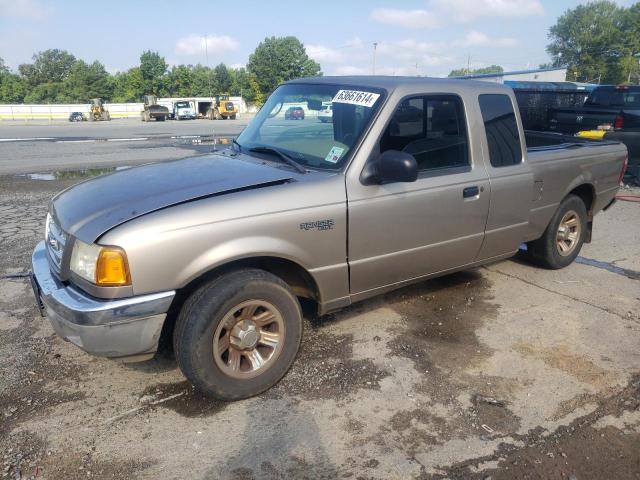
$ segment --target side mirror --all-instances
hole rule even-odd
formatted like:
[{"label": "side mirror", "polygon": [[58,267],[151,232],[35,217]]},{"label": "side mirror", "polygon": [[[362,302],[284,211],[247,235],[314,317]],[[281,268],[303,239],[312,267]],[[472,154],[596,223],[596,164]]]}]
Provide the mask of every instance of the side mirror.
[{"label": "side mirror", "polygon": [[387,150],[380,155],[375,161],[368,163],[361,176],[362,183],[366,185],[377,184],[383,184],[401,182],[416,182],[418,175],[418,168],[416,160],[411,154],[396,150]]}]

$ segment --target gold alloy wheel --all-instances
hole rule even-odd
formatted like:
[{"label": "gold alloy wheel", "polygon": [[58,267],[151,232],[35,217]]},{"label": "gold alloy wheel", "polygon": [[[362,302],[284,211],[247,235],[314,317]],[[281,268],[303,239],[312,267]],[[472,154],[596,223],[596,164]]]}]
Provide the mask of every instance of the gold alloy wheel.
[{"label": "gold alloy wheel", "polygon": [[254,299],[243,302],[232,308],[225,316],[217,328],[213,338],[213,354],[216,365],[227,375],[233,378],[242,379],[252,378],[261,374],[273,365],[282,351],[286,334],[284,321],[282,315],[274,305],[267,301]]},{"label": "gold alloy wheel", "polygon": [[556,237],[556,244],[559,254],[563,256],[568,256],[573,252],[578,244],[581,234],[581,223],[578,215],[574,210],[569,210],[563,217],[559,225]]}]

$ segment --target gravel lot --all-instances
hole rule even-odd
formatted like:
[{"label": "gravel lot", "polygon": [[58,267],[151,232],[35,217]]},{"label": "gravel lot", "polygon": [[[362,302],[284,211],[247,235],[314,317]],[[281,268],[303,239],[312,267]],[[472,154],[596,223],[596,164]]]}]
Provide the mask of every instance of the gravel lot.
[{"label": "gravel lot", "polygon": [[[536,269],[519,258],[421,283],[321,318],[307,314],[302,350],[293,368],[277,387],[256,398],[233,403],[210,401],[189,388],[168,351],[147,363],[125,364],[89,356],[59,339],[36,310],[28,280],[16,275],[29,269],[30,252],[43,235],[45,208],[52,195],[83,178],[81,173],[66,172],[47,176],[7,175],[0,177],[0,366],[0,478],[88,479],[156,478],[259,479],[323,478],[384,479],[640,478],[640,204],[620,202],[596,219],[593,243],[582,249],[583,261],[558,272]],[[129,164],[148,145],[157,158],[205,152],[211,146],[140,142],[136,145],[107,145],[96,156],[122,156],[123,147],[132,158],[111,164]],[[70,150],[52,151],[52,163],[39,155],[28,171],[49,172],[65,161],[64,154],[86,155],[84,166],[102,164],[85,144],[56,144]],[[41,142],[20,143],[20,155],[36,157]],[[0,146],[0,158],[19,151],[14,143]]]}]

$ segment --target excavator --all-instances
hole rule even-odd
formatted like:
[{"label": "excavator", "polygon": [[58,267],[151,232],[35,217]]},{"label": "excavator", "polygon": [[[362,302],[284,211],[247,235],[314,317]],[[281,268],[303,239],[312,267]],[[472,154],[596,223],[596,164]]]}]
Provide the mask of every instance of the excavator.
[{"label": "excavator", "polygon": [[214,101],[211,107],[207,111],[206,118],[213,120],[226,119],[236,119],[238,111],[233,102],[230,101],[228,95],[219,95],[214,97]]},{"label": "excavator", "polygon": [[103,101],[101,98],[92,98],[88,117],[89,121],[111,121],[110,113],[105,109]]}]

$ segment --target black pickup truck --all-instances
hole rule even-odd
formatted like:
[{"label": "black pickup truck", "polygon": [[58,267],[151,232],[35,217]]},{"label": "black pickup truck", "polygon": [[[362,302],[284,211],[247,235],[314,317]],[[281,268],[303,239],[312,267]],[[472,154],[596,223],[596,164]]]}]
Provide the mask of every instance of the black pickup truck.
[{"label": "black pickup truck", "polygon": [[549,109],[549,128],[554,131],[567,134],[574,134],[583,130],[611,129],[616,130],[634,130],[640,133],[640,86],[601,86],[594,89],[585,101],[584,105],[578,107]]},{"label": "black pickup truck", "polygon": [[567,134],[574,134],[580,131],[595,130],[601,130],[605,131],[603,138],[607,140],[620,141],[627,146],[629,154],[629,167],[628,172],[632,177],[640,178],[640,86],[604,86],[596,87],[588,97],[581,107],[549,109],[549,130]]}]

